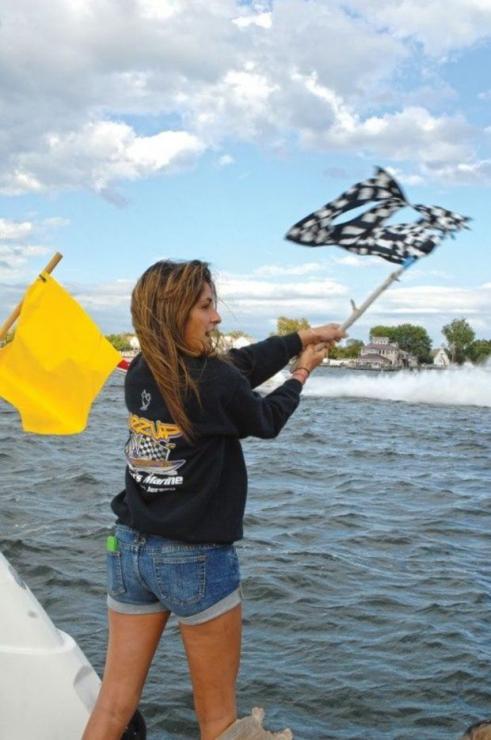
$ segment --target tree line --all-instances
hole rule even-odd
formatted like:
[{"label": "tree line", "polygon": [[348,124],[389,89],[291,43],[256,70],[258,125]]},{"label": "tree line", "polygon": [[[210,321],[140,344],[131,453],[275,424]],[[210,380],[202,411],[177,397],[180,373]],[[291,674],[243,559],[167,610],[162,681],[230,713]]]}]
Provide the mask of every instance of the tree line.
[{"label": "tree line", "polygon": [[[458,364],[462,364],[467,361],[477,364],[485,362],[491,355],[491,339],[477,338],[474,330],[465,318],[455,319],[441,328],[447,343],[445,348],[452,362]],[[431,363],[432,341],[424,327],[408,323],[394,326],[377,325],[371,328],[369,333],[370,341],[376,341],[377,337],[383,336],[388,337],[389,341],[397,344],[400,349],[417,357],[419,363]],[[346,342],[331,349],[329,356],[333,359],[351,359],[359,357],[364,345],[364,341],[348,338]],[[277,319],[276,334],[283,335],[302,329],[310,328],[310,322],[304,318],[292,318],[281,316]],[[118,334],[109,334],[105,337],[118,351],[123,352],[131,350],[130,340],[132,335],[127,332]],[[247,334],[239,330],[234,330],[226,333],[226,336],[234,338],[243,337],[249,338]],[[226,347],[222,340],[223,334],[217,328],[214,332],[219,349]],[[4,345],[12,341],[16,330],[11,330],[1,344]]]},{"label": "tree line", "polygon": [[[464,317],[453,321],[443,326],[441,331],[447,342],[446,349],[452,362],[462,364],[467,361],[478,364],[486,361],[491,355],[491,339],[477,339],[475,332]],[[431,363],[432,341],[424,327],[408,323],[394,326],[377,325],[371,328],[369,333],[370,341],[376,341],[377,337],[386,336],[390,342],[397,343],[400,349],[417,357],[419,363]],[[344,346],[337,346],[330,351],[329,356],[334,359],[346,359],[358,357],[365,344],[360,340],[348,339]],[[311,324],[304,318],[297,319],[280,316],[277,321],[277,333],[283,335],[301,329],[309,328]]]},{"label": "tree line", "polygon": [[[442,333],[446,340],[446,350],[452,362],[462,364],[467,361],[477,364],[484,362],[491,356],[491,339],[476,338],[476,333],[465,318],[455,319],[442,327]],[[432,363],[432,340],[423,326],[408,323],[404,323],[396,326],[376,325],[371,328],[369,334],[370,342],[376,342],[377,337],[386,336],[389,341],[398,345],[400,349],[415,356],[420,364]],[[346,342],[333,348],[328,355],[333,359],[351,359],[359,357],[364,345],[364,341],[348,338]],[[310,328],[310,322],[304,318],[291,318],[281,315],[277,320],[276,334],[283,335],[302,329]],[[131,350],[130,335],[126,334],[111,334],[106,337],[118,351]],[[226,333],[228,337],[236,338],[247,335],[239,329]],[[215,330],[218,347],[222,345],[221,338],[225,335],[217,329]]]},{"label": "tree line", "polygon": [[127,333],[122,333],[120,334],[108,334],[105,338],[112,344],[114,348],[120,352],[125,352],[129,351],[133,348],[130,343],[130,339],[132,335]]}]

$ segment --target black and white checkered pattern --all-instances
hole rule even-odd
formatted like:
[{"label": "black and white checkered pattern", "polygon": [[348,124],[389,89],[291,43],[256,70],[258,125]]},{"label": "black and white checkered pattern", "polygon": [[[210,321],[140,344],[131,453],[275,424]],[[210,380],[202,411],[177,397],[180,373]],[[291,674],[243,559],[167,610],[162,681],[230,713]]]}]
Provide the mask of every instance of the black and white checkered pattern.
[{"label": "black and white checkered pattern", "polygon": [[[439,207],[413,206],[422,216],[417,222],[385,226],[385,222],[399,209],[410,205],[399,185],[391,175],[381,168],[377,168],[375,176],[353,186],[339,197],[295,224],[285,235],[288,240],[308,246],[336,245],[358,254],[379,256],[391,262],[401,264],[410,257],[416,258],[429,253],[448,234],[467,227],[468,218]],[[376,204],[358,217],[338,225],[333,225],[333,221],[341,214],[372,202]]]},{"label": "black and white checkered pattern", "polygon": [[470,218],[456,213],[439,206],[426,206],[419,204],[413,206],[415,210],[422,214],[422,218],[417,222],[429,226],[446,234],[448,233],[454,238],[455,232],[467,228]]},{"label": "black and white checkered pattern", "polygon": [[167,461],[168,459],[170,450],[168,446],[160,443],[148,435],[138,434],[131,432],[125,448],[126,457],[130,462],[132,458],[145,459],[152,461]]}]

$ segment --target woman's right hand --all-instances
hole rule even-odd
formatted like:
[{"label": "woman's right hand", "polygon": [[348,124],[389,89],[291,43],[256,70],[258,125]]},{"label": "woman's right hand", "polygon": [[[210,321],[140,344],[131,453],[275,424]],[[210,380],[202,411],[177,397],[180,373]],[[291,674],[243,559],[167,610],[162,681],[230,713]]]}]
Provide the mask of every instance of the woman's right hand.
[{"label": "woman's right hand", "polygon": [[317,367],[327,355],[328,347],[326,343],[320,343],[318,344],[310,344],[299,355],[292,371],[293,374],[296,368],[303,368],[308,369],[309,373]]},{"label": "woman's right hand", "polygon": [[303,348],[310,344],[327,343],[331,346],[347,336],[346,331],[338,324],[334,323],[331,323],[312,328],[301,330],[297,332],[301,340]]}]

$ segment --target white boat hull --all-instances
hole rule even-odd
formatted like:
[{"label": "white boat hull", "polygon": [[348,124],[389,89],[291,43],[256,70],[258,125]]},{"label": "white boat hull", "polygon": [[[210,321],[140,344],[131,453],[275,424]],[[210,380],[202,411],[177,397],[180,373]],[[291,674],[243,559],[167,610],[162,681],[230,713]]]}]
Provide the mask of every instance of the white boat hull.
[{"label": "white boat hull", "polygon": [[0,552],[0,738],[7,740],[80,740],[81,736],[98,693],[101,681],[81,650],[69,635],[57,629],[35,597],[4,556]]}]

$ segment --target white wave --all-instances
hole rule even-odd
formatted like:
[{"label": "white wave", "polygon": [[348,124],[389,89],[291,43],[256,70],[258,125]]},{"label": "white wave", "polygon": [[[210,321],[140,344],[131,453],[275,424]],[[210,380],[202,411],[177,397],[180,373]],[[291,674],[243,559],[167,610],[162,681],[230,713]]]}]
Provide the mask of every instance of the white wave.
[{"label": "white wave", "polygon": [[348,371],[341,376],[336,376],[336,371],[320,371],[308,380],[303,393],[310,396],[335,398],[340,397],[349,397],[399,401],[410,403],[419,403],[491,407],[491,362],[484,366],[465,366],[442,370],[402,371],[391,373],[379,373],[375,375],[361,371]]}]

